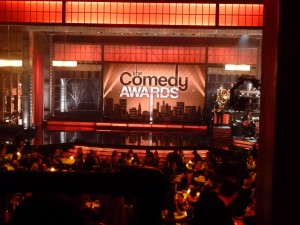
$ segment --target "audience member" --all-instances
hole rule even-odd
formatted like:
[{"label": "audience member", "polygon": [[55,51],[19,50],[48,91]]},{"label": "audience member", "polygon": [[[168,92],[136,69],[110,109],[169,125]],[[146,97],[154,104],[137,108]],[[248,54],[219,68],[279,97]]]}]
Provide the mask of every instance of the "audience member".
[{"label": "audience member", "polygon": [[9,160],[5,158],[6,152],[7,154],[6,144],[3,144],[1,149],[0,156],[0,166],[4,166],[8,161],[9,163]]},{"label": "audience member", "polygon": [[193,215],[191,225],[221,225],[234,225],[233,219],[228,208],[228,206],[232,200],[236,197],[239,187],[239,182],[236,176],[230,175],[226,175],[222,181],[217,191],[202,192],[196,204]]},{"label": "audience member", "polygon": [[175,205],[176,211],[176,212],[183,211],[187,211],[189,207],[189,203],[186,198],[182,192],[177,192],[177,193],[174,198]]},{"label": "audience member", "polygon": [[26,168],[27,167],[22,167],[24,166],[20,165],[19,160],[18,161],[19,155],[17,153],[13,153],[11,161],[11,165],[14,169],[15,170],[25,170]]},{"label": "audience member", "polygon": [[132,166],[133,154],[133,150],[131,149],[129,149],[125,155],[125,164],[128,166]]},{"label": "audience member", "polygon": [[157,168],[159,165],[160,157],[158,152],[157,149],[155,149],[153,155],[154,153],[154,163]]},{"label": "audience member", "polygon": [[73,169],[76,171],[82,171],[84,168],[84,158],[82,148],[79,148],[77,151],[77,153],[75,157],[75,161],[73,165]]},{"label": "audience member", "polygon": [[195,148],[192,153],[193,153],[193,157],[191,161],[195,164],[199,161],[203,161],[201,162],[205,161],[203,159],[199,154]]},{"label": "audience member", "polygon": [[142,165],[143,167],[148,166],[152,167],[153,165],[155,168],[155,162],[154,153],[148,148],[147,147],[146,152],[144,158],[142,160]]},{"label": "audience member", "polygon": [[202,161],[201,160],[197,160],[199,161],[196,161],[194,166],[194,170],[193,172],[195,177],[197,177],[204,174],[204,166]]},{"label": "audience member", "polygon": [[179,149],[176,148],[172,151],[174,152],[169,152],[166,157],[166,159],[170,164],[174,164],[172,163],[175,162],[177,166],[178,170],[180,170],[182,172],[184,171],[186,166],[185,165],[185,161],[184,163],[183,158],[181,154],[180,156]]},{"label": "audience member", "polygon": [[137,153],[133,153],[132,160],[131,162],[133,167],[139,167],[141,164],[141,162]]},{"label": "audience member", "polygon": [[251,182],[249,178],[245,178],[243,182],[243,186],[238,190],[238,194],[228,206],[232,217],[240,217],[244,216],[247,206],[251,203],[252,199],[252,193],[251,186]]},{"label": "audience member", "polygon": [[186,198],[189,203],[189,205],[193,207],[194,208],[196,204],[199,197],[199,195],[197,193],[201,194],[198,191],[196,187],[192,187],[187,194]]},{"label": "audience member", "polygon": [[217,185],[214,181],[214,178],[211,176],[210,176],[206,177],[206,179],[204,185],[201,189],[201,192],[207,192],[217,190]]},{"label": "audience member", "polygon": [[197,187],[197,183],[194,179],[193,172],[192,170],[187,170],[184,174],[183,172],[184,176],[180,179],[182,180],[177,184],[177,189],[178,191],[187,190],[190,188],[195,187]]},{"label": "audience member", "polygon": [[111,155],[111,167],[112,169],[116,169],[118,165],[118,154],[117,150],[113,150],[112,154]]},{"label": "audience member", "polygon": [[128,165],[126,162],[126,153],[125,152],[121,152],[121,155],[119,159],[118,160],[118,168],[121,168],[129,166]]}]

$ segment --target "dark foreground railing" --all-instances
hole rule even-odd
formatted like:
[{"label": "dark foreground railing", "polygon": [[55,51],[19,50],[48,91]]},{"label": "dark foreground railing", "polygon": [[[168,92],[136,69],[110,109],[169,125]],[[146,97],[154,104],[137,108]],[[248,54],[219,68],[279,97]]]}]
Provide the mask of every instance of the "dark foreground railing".
[{"label": "dark foreground railing", "polygon": [[161,225],[161,211],[165,206],[166,202],[167,185],[165,177],[159,169],[153,168],[126,168],[116,172],[34,172],[12,171],[0,171],[0,178],[1,183],[0,188],[0,202],[1,219],[0,224],[4,224],[4,214],[7,201],[6,194],[11,193],[22,192],[41,193],[45,194],[50,193],[95,193],[106,194],[116,196],[135,197],[134,208],[135,206],[134,214],[138,225]]}]

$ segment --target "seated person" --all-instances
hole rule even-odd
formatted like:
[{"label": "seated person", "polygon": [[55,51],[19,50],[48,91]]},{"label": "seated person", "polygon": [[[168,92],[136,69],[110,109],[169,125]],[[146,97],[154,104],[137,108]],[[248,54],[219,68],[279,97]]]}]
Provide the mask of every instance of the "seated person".
[{"label": "seated person", "polygon": [[177,190],[181,191],[182,190],[188,190],[190,188],[197,186],[197,182],[193,179],[195,178],[193,174],[193,171],[192,170],[188,170],[184,173],[182,173],[183,175],[180,181],[177,185]]},{"label": "seated person", "polygon": [[243,136],[248,137],[256,137],[256,126],[252,119],[252,116],[251,111],[246,111],[245,115],[242,117],[243,125]]},{"label": "seated person", "polygon": [[187,200],[182,192],[177,192],[177,194],[175,196],[175,204],[176,210],[177,212],[182,211],[187,211],[189,206],[189,204]]},{"label": "seated person", "polygon": [[191,225],[202,225],[200,224],[211,225],[221,224],[224,225],[234,225],[234,221],[230,212],[228,206],[233,200],[237,195],[240,186],[239,181],[237,177],[233,175],[226,175],[220,184],[218,190],[203,192],[200,195],[195,207],[192,219]]},{"label": "seated person", "polygon": [[194,207],[195,206],[198,199],[199,195],[197,195],[197,188],[193,187],[194,188],[191,188],[186,197],[187,201],[188,201],[189,205]]}]

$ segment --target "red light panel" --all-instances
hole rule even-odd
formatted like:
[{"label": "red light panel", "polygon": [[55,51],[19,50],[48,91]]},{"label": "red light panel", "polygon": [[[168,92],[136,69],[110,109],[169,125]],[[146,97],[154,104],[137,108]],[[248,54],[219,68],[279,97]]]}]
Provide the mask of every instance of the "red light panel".
[{"label": "red light panel", "polygon": [[62,1],[0,1],[0,22],[6,22],[27,23],[62,23]]},{"label": "red light panel", "polygon": [[216,16],[216,4],[188,3],[150,3],[128,2],[94,2],[72,1],[68,1],[66,4],[66,23],[103,24],[119,24],[142,25],[179,25],[202,26],[215,26]]},{"label": "red light panel", "polygon": [[250,26],[248,27],[255,26],[262,26],[263,24],[263,5],[261,4],[220,4],[219,7],[219,26]]}]

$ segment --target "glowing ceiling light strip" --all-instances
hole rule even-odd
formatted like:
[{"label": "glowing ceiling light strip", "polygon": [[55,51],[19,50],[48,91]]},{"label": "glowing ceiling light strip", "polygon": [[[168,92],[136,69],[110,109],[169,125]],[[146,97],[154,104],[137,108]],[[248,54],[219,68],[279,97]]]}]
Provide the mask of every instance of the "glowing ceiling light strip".
[{"label": "glowing ceiling light strip", "polygon": [[52,63],[54,64],[51,64],[55,67],[77,67],[77,61],[58,61],[54,60]]},{"label": "glowing ceiling light strip", "polygon": [[9,67],[7,66],[14,67],[22,67],[22,60],[12,60],[0,59],[0,67]]},{"label": "glowing ceiling light strip", "polygon": [[234,71],[250,71],[250,65],[242,64],[226,64],[225,66],[225,70]]},{"label": "glowing ceiling light strip", "polygon": [[96,126],[112,126],[112,123],[96,123]]},{"label": "glowing ceiling light strip", "polygon": [[127,127],[127,124],[115,123],[113,123],[112,126],[115,127]]},{"label": "glowing ceiling light strip", "polygon": [[181,125],[172,125],[168,124],[167,127],[170,128],[175,128],[180,129],[184,127]]}]

